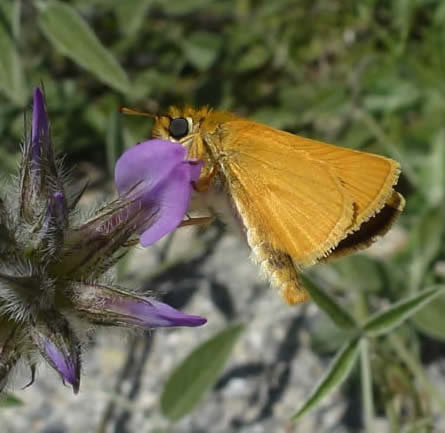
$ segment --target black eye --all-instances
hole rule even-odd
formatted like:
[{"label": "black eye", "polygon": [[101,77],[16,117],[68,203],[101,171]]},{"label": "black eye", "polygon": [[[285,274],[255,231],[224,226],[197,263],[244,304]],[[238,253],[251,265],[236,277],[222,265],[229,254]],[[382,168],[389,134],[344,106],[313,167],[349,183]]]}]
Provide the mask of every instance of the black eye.
[{"label": "black eye", "polygon": [[179,139],[187,135],[189,126],[188,125],[188,121],[184,118],[181,117],[179,118],[172,119],[172,120],[169,126],[169,131],[170,135],[174,138]]}]

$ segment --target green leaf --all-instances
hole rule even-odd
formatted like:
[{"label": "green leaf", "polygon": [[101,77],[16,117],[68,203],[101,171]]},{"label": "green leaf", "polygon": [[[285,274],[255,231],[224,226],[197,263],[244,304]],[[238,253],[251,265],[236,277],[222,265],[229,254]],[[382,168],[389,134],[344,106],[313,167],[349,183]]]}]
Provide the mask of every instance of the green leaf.
[{"label": "green leaf", "polygon": [[106,146],[108,169],[110,174],[114,174],[114,169],[117,159],[120,157],[124,150],[124,141],[123,134],[122,115],[117,110],[113,110],[110,115],[108,121],[107,129]]},{"label": "green leaf", "polygon": [[27,98],[27,92],[22,64],[18,51],[16,38],[18,30],[16,16],[19,12],[20,2],[10,2],[3,2],[0,6],[0,88],[12,102],[20,106],[24,106]]},{"label": "green leaf", "polygon": [[325,312],[334,323],[339,327],[345,329],[356,329],[357,325],[355,319],[332,298],[328,294],[321,290],[306,276],[302,276],[303,281],[311,297],[321,310]]},{"label": "green leaf", "polygon": [[225,329],[197,348],[175,369],[168,380],[161,397],[161,408],[166,417],[173,421],[177,421],[191,411],[199,402],[207,390],[209,390],[219,377],[234,346],[245,327],[246,326],[238,324]]},{"label": "green leaf", "polygon": [[244,54],[241,57],[235,66],[237,71],[242,72],[247,72],[261,67],[267,62],[270,57],[269,51],[262,45],[255,45],[250,47],[248,51]]},{"label": "green leaf", "polygon": [[78,64],[94,74],[102,81],[123,92],[129,92],[130,88],[130,84],[126,74],[110,51],[106,49],[98,39],[88,24],[78,13],[74,8],[67,4],[53,0],[46,3],[38,3],[39,8],[39,23],[40,27],[50,41],[65,55],[69,57]]},{"label": "green leaf", "polygon": [[215,0],[171,0],[167,1],[161,0],[157,0],[156,4],[160,6],[167,14],[176,15],[190,14],[202,8],[208,8]]},{"label": "green leaf", "polygon": [[330,366],[326,374],[312,392],[308,398],[291,418],[292,421],[297,421],[310,410],[317,406],[320,401],[325,397],[336,387],[340,386],[350,373],[354,367],[359,351],[359,346],[360,338],[357,337],[352,339],[340,350]]},{"label": "green leaf", "polygon": [[351,256],[330,265],[330,266],[337,271],[340,277],[339,285],[347,290],[352,290],[365,293],[378,292],[383,286],[381,273],[379,269],[379,266],[376,261],[364,255],[356,254],[358,255]]},{"label": "green leaf", "polygon": [[12,407],[23,406],[24,402],[11,394],[7,394],[4,396],[0,397],[0,407],[3,408],[8,408]]},{"label": "green leaf", "polygon": [[412,319],[414,324],[418,330],[431,337],[439,340],[445,342],[445,322],[444,318],[445,304],[445,296],[441,296],[433,302],[426,306],[415,314]]},{"label": "green leaf", "polygon": [[222,41],[220,37],[214,34],[205,32],[195,32],[183,42],[183,48],[185,56],[197,69],[204,71],[208,69],[215,61],[219,53],[222,43]]},{"label": "green leaf", "polygon": [[310,341],[311,349],[318,354],[325,355],[329,355],[337,352],[353,335],[357,335],[356,330],[341,328],[337,326],[333,326],[332,320],[326,314],[320,314],[309,321],[307,330],[310,336]]},{"label": "green leaf", "polygon": [[441,128],[435,135],[431,145],[431,152],[427,157],[426,161],[422,165],[424,169],[424,181],[422,185],[423,196],[432,207],[438,207],[443,201],[445,186],[445,129]]},{"label": "green leaf", "polygon": [[425,272],[430,264],[437,255],[442,245],[444,212],[442,207],[436,207],[428,210],[421,218],[414,230],[411,239],[411,249],[413,257],[412,262],[409,268],[410,274],[408,281],[409,281],[411,293],[417,291],[423,280]]},{"label": "green leaf", "polygon": [[431,301],[437,296],[445,291],[445,286],[435,286],[425,290],[408,299],[405,299],[393,305],[385,311],[375,314],[367,321],[363,327],[363,331],[369,336],[374,337],[386,334],[394,328],[398,326]]},{"label": "green leaf", "polygon": [[417,88],[411,82],[396,81],[392,83],[388,83],[382,93],[377,95],[371,95],[364,98],[364,105],[368,112],[378,111],[391,112],[407,108],[417,102],[421,94]]},{"label": "green leaf", "polygon": [[119,2],[116,6],[116,13],[118,20],[120,29],[124,34],[131,35],[135,35],[141,28],[147,17],[146,16],[147,11],[154,2],[154,0],[131,0],[133,1]]},{"label": "green leaf", "polygon": [[[10,12],[10,16],[12,35],[15,40],[18,40],[20,36],[21,30],[21,23],[22,5],[22,1],[18,0],[14,1],[15,0],[9,0],[9,3],[11,8]],[[5,5],[7,2],[2,3]]]}]

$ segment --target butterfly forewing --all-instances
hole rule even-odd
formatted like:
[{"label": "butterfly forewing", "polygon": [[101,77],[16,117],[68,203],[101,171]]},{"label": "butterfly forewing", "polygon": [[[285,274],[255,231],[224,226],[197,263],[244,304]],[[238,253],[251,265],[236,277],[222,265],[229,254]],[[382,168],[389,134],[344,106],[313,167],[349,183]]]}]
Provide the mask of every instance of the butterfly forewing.
[{"label": "butterfly forewing", "polygon": [[390,159],[377,155],[331,145],[297,136],[293,136],[294,146],[305,150],[310,157],[327,163],[339,178],[347,193],[354,202],[356,217],[355,225],[358,226],[380,210],[392,194],[392,188],[397,182],[400,172],[400,168],[398,163]]},{"label": "butterfly forewing", "polygon": [[[313,196],[312,201],[320,201],[324,210],[316,206],[313,210],[317,215],[319,220],[332,211],[325,183],[329,177],[341,185],[340,189],[345,198],[353,203],[354,214],[350,225],[340,237],[337,242],[381,210],[393,194],[393,185],[397,182],[400,171],[399,164],[393,160],[377,155],[339,147],[297,136],[249,121],[240,120],[227,123],[221,127],[222,132],[216,146],[215,152],[221,152],[225,155],[222,165],[226,171],[235,163],[240,167],[242,179],[254,176],[256,181],[259,176],[266,177],[266,181],[273,182],[283,188],[296,182],[302,185],[306,195]],[[262,167],[256,167],[251,161],[256,159]],[[285,201],[280,200],[280,210],[284,207]]]},{"label": "butterfly forewing", "polygon": [[226,156],[218,162],[227,180],[228,191],[244,223],[252,249],[259,242],[263,242],[278,250],[287,252],[298,265],[303,266],[312,264],[336,245],[353,222],[353,203],[344,193],[342,185],[330,168],[322,162],[308,159],[303,152],[296,151],[279,153],[264,142],[268,136],[261,135],[253,137],[249,129],[240,133],[231,140],[224,140],[224,152]]}]

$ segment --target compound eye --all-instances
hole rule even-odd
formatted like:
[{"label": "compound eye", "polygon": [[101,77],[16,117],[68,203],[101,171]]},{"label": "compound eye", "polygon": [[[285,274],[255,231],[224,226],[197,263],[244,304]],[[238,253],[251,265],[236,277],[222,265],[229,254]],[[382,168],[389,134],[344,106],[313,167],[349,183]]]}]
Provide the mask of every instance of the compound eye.
[{"label": "compound eye", "polygon": [[187,119],[180,117],[181,118],[176,118],[171,120],[169,127],[169,132],[172,137],[176,139],[179,139],[187,135],[189,127]]}]

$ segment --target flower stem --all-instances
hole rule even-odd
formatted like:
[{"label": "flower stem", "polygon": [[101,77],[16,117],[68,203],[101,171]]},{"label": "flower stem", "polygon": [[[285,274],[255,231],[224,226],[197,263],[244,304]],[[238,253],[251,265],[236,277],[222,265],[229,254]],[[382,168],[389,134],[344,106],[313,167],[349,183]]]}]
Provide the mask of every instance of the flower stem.
[{"label": "flower stem", "polygon": [[369,355],[369,343],[366,338],[362,338],[360,342],[361,372],[361,386],[363,406],[363,415],[366,433],[374,433],[374,421],[375,415],[373,399],[372,380],[372,374]]}]

